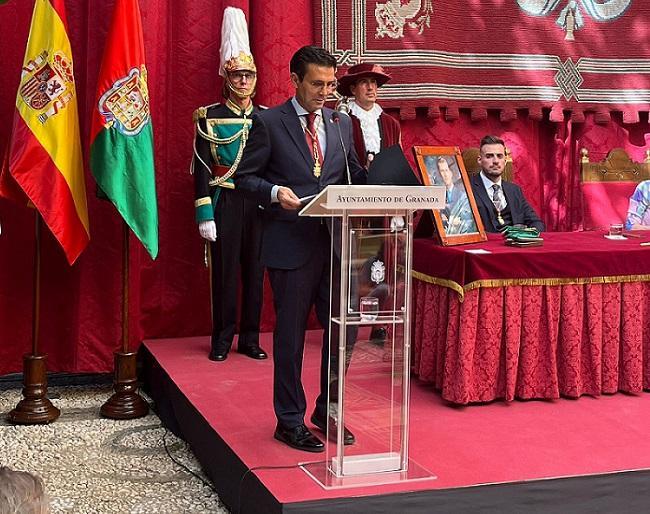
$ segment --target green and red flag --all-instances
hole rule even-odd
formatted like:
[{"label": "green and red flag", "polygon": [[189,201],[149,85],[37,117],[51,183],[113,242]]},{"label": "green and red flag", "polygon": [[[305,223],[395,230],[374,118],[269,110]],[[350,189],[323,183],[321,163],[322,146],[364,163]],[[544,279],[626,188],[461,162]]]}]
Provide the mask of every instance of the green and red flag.
[{"label": "green and red flag", "polygon": [[17,97],[11,139],[0,178],[0,195],[24,204],[34,206],[63,249],[69,263],[73,264],[89,242],[89,227],[76,95],[71,47],[68,34],[64,0],[36,0],[34,8]]},{"label": "green and red flag", "polygon": [[128,225],[154,259],[158,253],[158,216],[155,180],[153,139],[141,18],[137,0],[117,0],[115,5],[98,81],[97,93],[91,128],[90,167],[99,187],[115,206]]}]

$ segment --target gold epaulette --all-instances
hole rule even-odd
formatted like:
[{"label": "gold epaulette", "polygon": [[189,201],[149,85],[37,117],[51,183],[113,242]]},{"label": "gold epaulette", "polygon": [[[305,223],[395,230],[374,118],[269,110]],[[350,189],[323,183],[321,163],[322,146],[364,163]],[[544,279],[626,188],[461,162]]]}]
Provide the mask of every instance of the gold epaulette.
[{"label": "gold epaulette", "polygon": [[207,116],[207,110],[212,107],[214,107],[220,105],[220,101],[212,104],[205,106],[200,107],[195,110],[193,114],[193,123],[197,123],[199,119],[205,119]]},{"label": "gold epaulette", "polygon": [[205,118],[207,114],[207,108],[205,107],[200,107],[194,111],[193,116],[193,122],[196,123],[201,119]]}]

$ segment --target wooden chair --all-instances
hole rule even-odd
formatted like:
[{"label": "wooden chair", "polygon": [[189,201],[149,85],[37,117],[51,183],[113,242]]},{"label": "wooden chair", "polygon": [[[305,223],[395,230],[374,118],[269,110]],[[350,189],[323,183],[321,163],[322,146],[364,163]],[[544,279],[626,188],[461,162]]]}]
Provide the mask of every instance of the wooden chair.
[{"label": "wooden chair", "polygon": [[650,179],[650,150],[646,150],[646,157],[644,162],[633,162],[624,149],[619,148],[611,150],[605,159],[599,162],[590,163],[588,149],[584,148],[581,151],[581,179],[583,226],[584,230],[607,229],[611,224],[625,222],[630,198],[639,182]]},{"label": "wooden chair", "polygon": [[[478,164],[479,148],[471,147],[462,151],[461,155],[467,172],[470,176],[480,172],[480,168]],[[505,181],[513,181],[513,170],[512,157],[510,152],[506,147],[506,166],[502,176]]]}]

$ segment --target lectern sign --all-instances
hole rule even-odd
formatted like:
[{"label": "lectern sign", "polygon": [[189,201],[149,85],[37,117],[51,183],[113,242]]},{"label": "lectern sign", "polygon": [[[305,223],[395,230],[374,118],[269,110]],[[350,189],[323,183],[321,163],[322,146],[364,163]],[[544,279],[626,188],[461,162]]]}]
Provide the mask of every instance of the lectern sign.
[{"label": "lectern sign", "polygon": [[378,210],[382,211],[398,209],[410,209],[414,210],[429,209],[442,209],[445,205],[445,188],[438,186],[358,186],[343,185],[339,186],[328,186],[325,207],[332,210]]},{"label": "lectern sign", "polygon": [[344,212],[357,215],[375,215],[379,214],[394,215],[399,211],[436,210],[443,209],[445,205],[446,195],[444,186],[400,186],[378,185],[330,185],[311,200],[300,212],[299,216],[342,216]]}]

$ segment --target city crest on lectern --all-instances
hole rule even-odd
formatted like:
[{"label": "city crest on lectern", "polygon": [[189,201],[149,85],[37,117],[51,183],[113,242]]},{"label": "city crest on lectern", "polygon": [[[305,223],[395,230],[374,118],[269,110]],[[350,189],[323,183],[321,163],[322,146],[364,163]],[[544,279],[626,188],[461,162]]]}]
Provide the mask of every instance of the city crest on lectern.
[{"label": "city crest on lectern", "polygon": [[377,260],[372,263],[371,270],[371,280],[377,284],[383,282],[385,278],[385,265],[381,260]]}]

